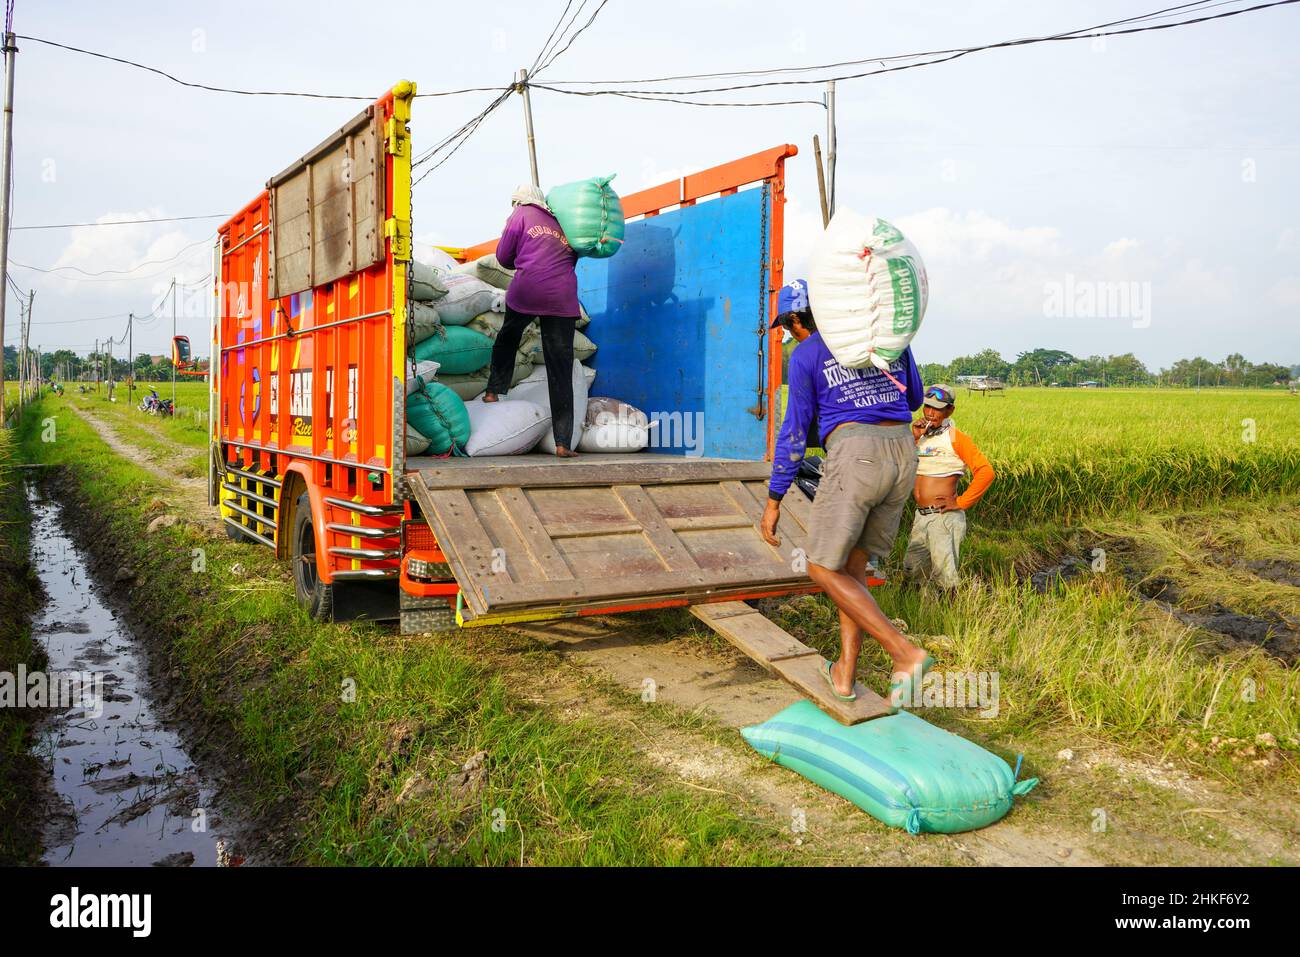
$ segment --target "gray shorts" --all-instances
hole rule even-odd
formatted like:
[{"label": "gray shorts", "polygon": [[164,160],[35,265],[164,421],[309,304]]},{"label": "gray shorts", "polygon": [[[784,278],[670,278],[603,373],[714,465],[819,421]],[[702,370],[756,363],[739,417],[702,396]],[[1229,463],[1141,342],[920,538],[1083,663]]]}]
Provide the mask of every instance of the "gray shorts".
[{"label": "gray shorts", "polygon": [[845,567],[852,549],[860,548],[870,557],[890,554],[905,505],[913,491],[917,462],[915,441],[909,426],[850,423],[840,426],[828,440],[828,454],[812,508],[806,547],[806,561],[836,571]]}]

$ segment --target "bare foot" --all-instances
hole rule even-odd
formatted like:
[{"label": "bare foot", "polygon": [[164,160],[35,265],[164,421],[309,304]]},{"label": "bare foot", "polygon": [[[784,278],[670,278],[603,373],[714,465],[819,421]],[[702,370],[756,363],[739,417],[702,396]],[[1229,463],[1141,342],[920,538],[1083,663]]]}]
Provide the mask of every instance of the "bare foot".
[{"label": "bare foot", "polygon": [[564,446],[557,446],[555,456],[562,458],[571,458],[578,457],[578,453],[575,452]]},{"label": "bare foot", "polygon": [[492,392],[485,392],[482,398],[483,401],[489,403],[498,401],[498,395]]}]

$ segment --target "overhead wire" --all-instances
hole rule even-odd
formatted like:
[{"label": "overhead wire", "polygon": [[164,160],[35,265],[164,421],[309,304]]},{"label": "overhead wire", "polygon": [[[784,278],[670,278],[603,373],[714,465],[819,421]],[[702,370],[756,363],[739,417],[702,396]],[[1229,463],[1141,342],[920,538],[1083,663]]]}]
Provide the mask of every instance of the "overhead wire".
[{"label": "overhead wire", "polygon": [[[832,80],[844,81],[945,63],[977,52],[1042,43],[1125,35],[1166,30],[1218,20],[1295,3],[1300,0],[1274,0],[1270,2],[1210,15],[1166,23],[1157,23],[1111,30],[1105,27],[1132,22],[1180,8],[1171,8],[1092,27],[1080,28],[1051,35],[1002,41],[928,54],[909,54],[854,62],[882,62],[928,56],[933,58],[857,73],[801,79],[784,79],[683,90],[678,89],[660,90],[613,89],[564,91],[581,95],[608,95],[655,94],[673,96],[690,96],[780,86],[820,85]],[[563,81],[554,81],[549,85],[553,86]]]},{"label": "overhead wire", "polygon": [[[374,96],[333,94],[305,91],[252,90],[217,86],[184,80],[164,70],[131,60],[30,35],[16,35],[17,39],[34,42],[76,53],[113,62],[161,76],[170,81],[184,87],[211,92],[247,96],[281,96],[329,100],[374,101]],[[496,90],[500,87],[474,87],[416,94],[425,97],[438,97]]]},{"label": "overhead wire", "polygon": [[[791,67],[778,67],[753,70],[729,71],[617,80],[551,80],[552,84],[559,86],[572,85],[643,84],[703,79],[719,79],[731,77],[769,76],[782,74],[832,70],[846,67],[938,56],[974,49],[968,46],[910,53],[872,56],[829,63]],[[1176,12],[1199,8],[1208,10],[1211,0],[1191,2],[1071,31],[1068,34],[1090,35],[1089,31],[1166,16],[1173,16]],[[1214,6],[1245,1],[1243,0],[1219,0]]]},{"label": "overhead wire", "polygon": [[24,225],[20,226],[11,226],[10,230],[34,230],[125,225],[150,224],[168,222],[191,221],[218,218],[229,218],[229,212],[220,214],[193,215],[170,217],[87,222]]}]

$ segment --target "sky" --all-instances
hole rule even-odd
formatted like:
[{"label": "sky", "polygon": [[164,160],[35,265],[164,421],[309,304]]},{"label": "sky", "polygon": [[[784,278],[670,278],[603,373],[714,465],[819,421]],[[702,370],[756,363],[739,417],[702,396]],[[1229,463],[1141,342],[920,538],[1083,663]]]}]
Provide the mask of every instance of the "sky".
[{"label": "sky", "polygon": [[[978,52],[940,65],[838,83],[836,207],[891,220],[916,244],[928,270],[931,298],[914,350],[920,362],[941,362],[991,346],[1009,359],[1032,347],[1060,348],[1078,355],[1134,353],[1153,370],[1194,354],[1217,360],[1238,351],[1254,362],[1300,362],[1300,3],[1179,29]],[[362,109],[365,102],[220,94],[187,88],[122,65],[20,40],[15,79],[13,226],[233,213],[279,172]],[[400,79],[415,80],[421,92],[505,84],[535,58],[565,6],[558,0],[473,5],[434,3],[116,3],[17,1],[13,31],[134,60],[194,82],[248,89],[312,91],[376,98]],[[912,4],[807,0],[798,4],[737,0],[610,0],[594,22],[538,81],[608,80],[821,64],[1055,33],[1161,9],[1156,0],[1026,3],[973,0]],[[786,276],[802,275],[821,226],[811,137],[827,131],[821,105],[721,109],[534,91],[532,97],[542,185],[617,172],[615,188],[627,193],[786,142],[801,150],[787,165]],[[12,232],[10,261],[57,272],[10,267],[22,290],[35,289],[31,345],[88,352],[95,339],[121,335],[135,312],[135,352],[169,353],[172,276],[181,280],[177,326],[203,352],[214,220]],[[529,177],[521,101],[513,96],[442,166],[414,189],[416,238],[457,247],[491,238],[505,219],[512,188]],[[482,109],[492,93],[418,98],[410,125],[417,154]],[[756,89],[730,98],[821,100],[820,85]],[[5,343],[17,343],[18,308],[9,292]]]}]

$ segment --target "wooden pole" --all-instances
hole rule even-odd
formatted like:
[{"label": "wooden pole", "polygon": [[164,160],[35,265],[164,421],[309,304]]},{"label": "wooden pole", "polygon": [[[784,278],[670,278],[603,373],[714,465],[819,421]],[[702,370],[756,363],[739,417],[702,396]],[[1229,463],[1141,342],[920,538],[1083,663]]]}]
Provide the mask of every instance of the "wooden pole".
[{"label": "wooden pole", "polygon": [[526,134],[532,182],[534,186],[540,186],[538,170],[533,122],[529,89],[527,84],[528,74],[526,69],[521,68],[519,72],[519,82],[518,86],[523,98]]},{"label": "wooden pole", "polygon": [[824,169],[819,137],[814,133],[813,142],[815,163],[816,167],[823,228],[825,229],[829,222],[829,210]]}]

